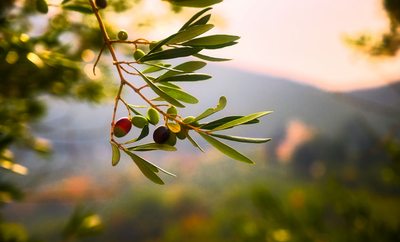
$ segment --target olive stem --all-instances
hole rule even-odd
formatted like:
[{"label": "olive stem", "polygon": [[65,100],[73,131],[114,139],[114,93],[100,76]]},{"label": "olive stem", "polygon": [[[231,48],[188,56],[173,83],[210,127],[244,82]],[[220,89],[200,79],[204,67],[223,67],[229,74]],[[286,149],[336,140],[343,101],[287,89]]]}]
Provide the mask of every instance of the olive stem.
[{"label": "olive stem", "polygon": [[98,61],[99,61],[103,51],[106,45],[105,43],[104,43],[100,51],[95,63],[93,67],[93,73],[96,77],[95,68],[98,63]]}]

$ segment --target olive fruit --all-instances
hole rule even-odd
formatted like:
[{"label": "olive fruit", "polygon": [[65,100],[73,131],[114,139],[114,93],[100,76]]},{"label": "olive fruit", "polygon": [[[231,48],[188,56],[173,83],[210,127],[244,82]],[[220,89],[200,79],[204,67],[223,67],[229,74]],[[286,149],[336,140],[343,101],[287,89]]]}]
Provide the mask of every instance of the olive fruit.
[{"label": "olive fruit", "polygon": [[132,124],[129,118],[125,117],[124,118],[120,118],[115,124],[113,130],[114,137],[115,136],[119,138],[125,136],[131,130]]},{"label": "olive fruit", "polygon": [[36,3],[36,7],[37,11],[41,13],[46,14],[48,13],[48,5],[46,1],[44,0],[37,0]]},{"label": "olive fruit", "polygon": [[107,7],[107,0],[95,0],[95,3],[98,8],[103,9]]},{"label": "olive fruit", "polygon": [[[189,116],[185,118],[184,117],[183,122],[190,125],[194,127],[199,127],[200,125],[198,121],[196,121],[192,123],[192,121],[196,118],[192,116]],[[193,129],[189,127],[188,127],[188,129]]]},{"label": "olive fruit", "polygon": [[[155,41],[152,41],[149,46],[150,50],[154,49],[154,48],[157,44],[159,42]],[[153,51],[156,51],[154,52],[161,51],[163,50],[162,46],[160,47]]]},{"label": "olive fruit", "polygon": [[181,139],[179,140],[184,140],[186,137],[185,133],[188,133],[188,129],[184,128],[181,124],[181,130],[177,133],[176,134],[177,138]]},{"label": "olive fruit", "polygon": [[119,40],[127,40],[128,38],[128,34],[126,30],[121,29],[121,31],[120,29],[117,35]]},{"label": "olive fruit", "polygon": [[154,142],[160,144],[165,143],[168,139],[170,135],[171,132],[167,126],[161,125],[163,126],[158,126],[155,130],[153,134],[153,138]]},{"label": "olive fruit", "polygon": [[170,132],[170,134],[166,142],[164,143],[172,146],[176,146],[175,145],[177,141],[177,138],[175,133],[174,132]]},{"label": "olive fruit", "polygon": [[178,111],[176,107],[175,106],[171,106],[167,109],[166,113],[168,114],[174,118],[176,118]]},{"label": "olive fruit", "polygon": [[133,56],[135,60],[138,60],[144,56],[145,54],[142,50],[138,49],[135,51],[134,50]]},{"label": "olive fruit", "polygon": [[152,108],[149,108],[147,112],[147,117],[150,123],[154,125],[158,124],[159,120],[159,114],[156,109]]},{"label": "olive fruit", "polygon": [[142,128],[146,125],[148,125],[148,120],[144,117],[140,115],[136,115],[138,116],[133,116],[131,119],[131,123],[136,127],[141,129]]}]

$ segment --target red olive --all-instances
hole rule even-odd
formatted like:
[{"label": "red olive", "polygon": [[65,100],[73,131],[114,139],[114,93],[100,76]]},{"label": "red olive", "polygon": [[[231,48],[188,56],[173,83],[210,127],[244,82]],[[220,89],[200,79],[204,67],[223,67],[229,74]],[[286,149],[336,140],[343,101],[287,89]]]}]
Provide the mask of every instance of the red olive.
[{"label": "red olive", "polygon": [[119,138],[125,136],[131,130],[132,124],[129,118],[125,117],[124,118],[120,118],[115,124],[113,130],[114,137],[115,136]]}]

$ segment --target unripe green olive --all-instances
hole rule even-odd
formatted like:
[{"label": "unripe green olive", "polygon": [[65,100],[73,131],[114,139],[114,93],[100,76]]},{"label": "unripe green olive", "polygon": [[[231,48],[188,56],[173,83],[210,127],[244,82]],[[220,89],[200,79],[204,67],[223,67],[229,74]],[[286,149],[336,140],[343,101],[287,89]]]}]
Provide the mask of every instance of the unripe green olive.
[{"label": "unripe green olive", "polygon": [[[190,125],[194,127],[199,127],[200,125],[198,121],[196,121],[192,123],[192,121],[196,118],[192,116],[189,116],[185,118],[184,117],[183,122]],[[188,127],[188,129],[193,129],[189,127]]]},{"label": "unripe green olive", "polygon": [[134,50],[133,56],[135,60],[138,60],[144,56],[145,54],[142,50],[138,49],[135,51]]},{"label": "unripe green olive", "polygon": [[37,0],[36,3],[36,7],[37,11],[41,13],[46,14],[48,13],[48,5],[46,1],[44,0]]},{"label": "unripe green olive", "polygon": [[124,118],[120,118],[114,125],[113,130],[114,137],[115,136],[119,138],[125,136],[131,130],[132,124],[129,118],[125,117]]},{"label": "unripe green olive", "polygon": [[166,142],[165,143],[172,146],[176,146],[175,145],[177,141],[177,138],[175,133],[174,132],[170,132],[170,134]]},{"label": "unripe green olive", "polygon": [[147,118],[151,124],[155,125],[158,124],[159,120],[159,114],[156,109],[152,108],[149,108],[147,112]]},{"label": "unripe green olive", "polygon": [[172,133],[167,126],[166,126],[163,125],[156,128],[153,134],[153,138],[154,142],[160,144],[165,143],[168,139],[170,135],[170,133]]},{"label": "unripe green olive", "polygon": [[[152,41],[149,46],[150,50],[151,50],[156,46],[158,42],[156,41]],[[155,52],[160,51],[164,50],[163,49],[162,45],[161,47],[157,48],[157,50],[154,50]]]},{"label": "unripe green olive", "polygon": [[103,9],[107,7],[107,0],[96,0],[95,2],[97,7],[101,9]]},{"label": "unripe green olive", "polygon": [[176,107],[175,106],[171,106],[167,109],[166,113],[170,115],[174,118],[178,117],[177,116],[178,111]]},{"label": "unripe green olive", "polygon": [[131,119],[131,123],[136,127],[141,129],[142,128],[146,125],[148,124],[148,120],[144,117],[140,115],[136,115],[138,116],[133,116]]},{"label": "unripe green olive", "polygon": [[127,40],[128,38],[128,34],[126,30],[123,29],[119,30],[119,31],[117,35],[119,40]]},{"label": "unripe green olive", "polygon": [[182,124],[181,126],[181,130],[177,133],[176,134],[177,138],[181,139],[179,140],[184,140],[186,137],[185,133],[188,133],[188,129],[184,128]]}]

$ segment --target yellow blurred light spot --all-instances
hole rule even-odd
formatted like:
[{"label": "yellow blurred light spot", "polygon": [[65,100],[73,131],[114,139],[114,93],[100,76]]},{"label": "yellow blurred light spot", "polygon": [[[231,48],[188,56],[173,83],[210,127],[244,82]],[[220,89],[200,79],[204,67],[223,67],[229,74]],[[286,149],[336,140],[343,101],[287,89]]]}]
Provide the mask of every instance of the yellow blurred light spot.
[{"label": "yellow blurred light spot", "polygon": [[38,67],[40,68],[44,67],[44,63],[40,58],[40,57],[35,54],[31,52],[29,54],[28,52],[27,59],[29,60]]},{"label": "yellow blurred light spot", "polygon": [[7,55],[5,60],[10,64],[13,64],[17,62],[19,58],[19,56],[17,52],[13,51],[9,51]]},{"label": "yellow blurred light spot", "polygon": [[93,216],[89,216],[84,219],[83,224],[88,228],[90,228],[101,225],[102,222],[101,221],[100,217],[97,215],[91,215]]},{"label": "yellow blurred light spot", "polygon": [[45,139],[39,138],[38,137],[35,141],[34,146],[35,150],[47,153],[51,151],[52,147],[51,142]]},{"label": "yellow blurred light spot", "polygon": [[8,192],[0,192],[0,202],[8,203],[12,201],[11,196]]},{"label": "yellow blurred light spot", "polygon": [[19,174],[23,175],[27,175],[28,174],[28,170],[27,168],[23,166],[18,164],[14,164],[12,168],[12,171]]},{"label": "yellow blurred light spot", "polygon": [[21,34],[20,39],[22,42],[26,42],[30,39],[29,35],[25,34]]},{"label": "yellow blurred light spot", "polygon": [[85,74],[91,79],[93,80],[98,79],[101,77],[101,72],[99,68],[96,68],[96,75],[93,74],[93,64],[87,64],[86,66],[85,64],[84,70]]},{"label": "yellow blurred light spot", "polygon": [[92,50],[88,49],[87,49],[83,51],[81,55],[82,59],[86,62],[89,62],[93,60],[95,56],[95,54]]},{"label": "yellow blurred light spot", "polygon": [[6,169],[11,170],[13,165],[13,163],[9,161],[3,160],[1,161],[0,162],[0,167],[2,167]]},{"label": "yellow blurred light spot", "polygon": [[273,237],[275,241],[281,242],[285,242],[290,240],[290,234],[288,230],[280,229],[281,230],[277,230],[273,232]]},{"label": "yellow blurred light spot", "polygon": [[14,157],[13,153],[9,150],[7,149],[6,151],[5,149],[1,155],[1,157],[7,160],[13,160],[14,158]]}]

